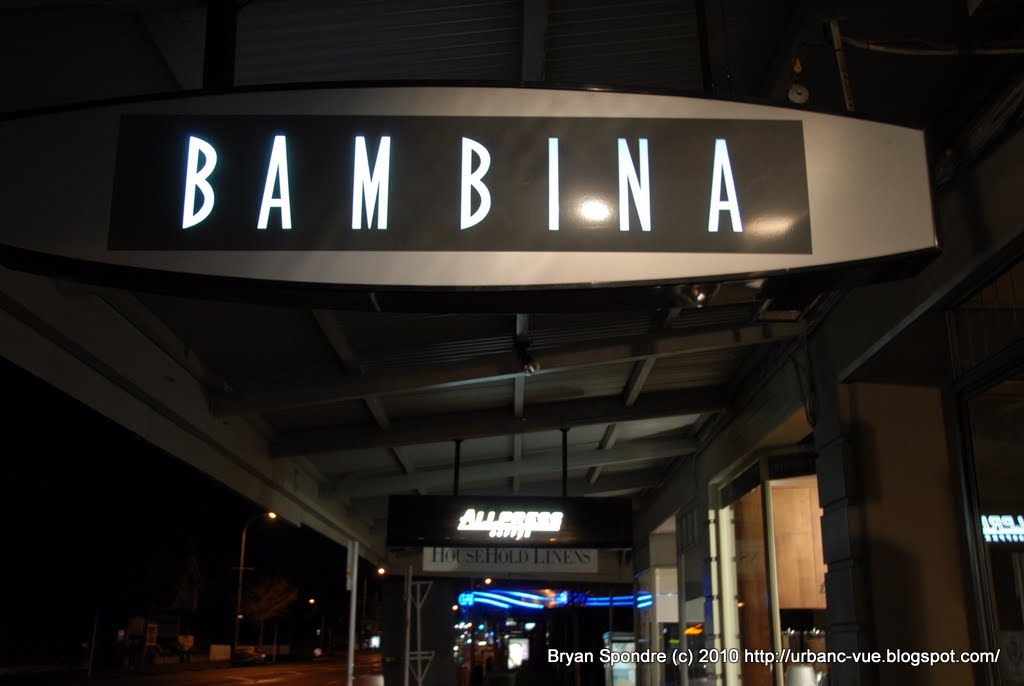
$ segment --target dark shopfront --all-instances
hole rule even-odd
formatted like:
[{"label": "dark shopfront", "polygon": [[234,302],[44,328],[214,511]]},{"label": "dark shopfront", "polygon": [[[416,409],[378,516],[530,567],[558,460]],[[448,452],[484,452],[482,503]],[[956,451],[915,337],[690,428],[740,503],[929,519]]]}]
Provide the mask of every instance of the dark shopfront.
[{"label": "dark shopfront", "polygon": [[[900,127],[761,106],[660,96],[505,89],[396,88],[266,92],[162,100],[12,119],[1,129],[8,162],[20,170],[2,190],[10,212],[0,235],[8,331],[3,354],[85,399],[165,448],[276,511],[360,546],[376,563],[388,560],[379,516],[386,495],[448,493],[462,446],[462,495],[490,495],[497,487],[524,496],[631,495],[634,595],[652,594],[652,620],[635,606],[637,641],[654,650],[684,627],[714,645],[714,610],[691,621],[695,599],[702,606],[707,531],[692,494],[752,454],[741,441],[708,464],[720,438],[741,427],[750,408],[737,401],[763,373],[816,353],[807,336],[832,315],[821,293],[914,274],[937,255],[923,135]],[[194,343],[228,363],[250,365],[228,381],[206,381],[190,352]],[[758,428],[757,440],[779,432],[797,409],[787,397]],[[805,375],[763,387],[801,394],[823,377]],[[830,631],[844,631],[837,592],[825,599]],[[639,669],[639,683],[669,682],[673,673]],[[332,374],[294,362],[320,354]],[[825,507],[821,538],[837,540]],[[203,327],[217,328],[225,338],[213,345]],[[832,547],[821,553],[834,580]],[[678,524],[671,533],[654,533],[668,519]],[[454,545],[417,539],[404,546]]]}]

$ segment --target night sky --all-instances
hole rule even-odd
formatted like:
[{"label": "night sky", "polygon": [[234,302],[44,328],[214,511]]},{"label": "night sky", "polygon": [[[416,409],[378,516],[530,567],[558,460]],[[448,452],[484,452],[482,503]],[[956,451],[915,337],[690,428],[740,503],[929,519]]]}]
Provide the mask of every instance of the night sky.
[{"label": "night sky", "polygon": [[[190,555],[194,555],[200,571],[199,608],[193,627],[198,645],[231,641],[240,535],[244,522],[261,508],[13,364],[0,357],[0,533],[3,539],[0,575],[0,665],[39,664],[78,660],[99,612],[99,646],[110,641],[132,616],[162,617],[161,622],[176,621],[176,613],[165,609],[172,603],[178,579]],[[278,522],[255,521],[248,530],[246,586],[264,576],[286,577],[298,589],[299,599],[289,616],[281,620],[281,636],[297,645],[312,644],[314,628],[323,624],[341,636],[346,619],[345,549],[309,529]],[[370,579],[371,607],[376,588],[375,579]],[[309,596],[319,599],[315,607],[307,605]],[[255,639],[254,628],[241,637]]]}]

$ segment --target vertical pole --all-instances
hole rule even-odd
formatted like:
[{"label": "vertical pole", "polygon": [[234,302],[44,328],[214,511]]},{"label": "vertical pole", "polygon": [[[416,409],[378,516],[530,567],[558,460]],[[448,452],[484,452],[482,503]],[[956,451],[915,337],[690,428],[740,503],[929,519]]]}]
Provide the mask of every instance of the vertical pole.
[{"label": "vertical pole", "polygon": [[278,652],[278,625],[275,621],[274,630],[273,644],[272,659],[272,663],[276,664]]},{"label": "vertical pole", "polygon": [[561,429],[562,435],[562,496],[563,498],[567,497],[568,481],[568,456],[567,439],[568,427],[564,427]]},{"label": "vertical pole", "polygon": [[235,625],[233,646],[233,650],[237,652],[239,641],[240,620],[242,599],[243,578],[244,570],[245,558],[246,538],[248,525],[248,521],[243,528],[241,539],[238,580],[235,620]]},{"label": "vertical pole", "polygon": [[211,0],[207,3],[205,49],[203,71],[203,89],[214,91],[229,91],[234,85],[237,20],[235,0]]},{"label": "vertical pole", "polygon": [[[346,685],[352,686],[354,677],[354,653],[356,638],[355,634],[356,616],[356,598],[359,551],[359,541],[352,540],[350,544],[352,551],[350,563],[350,583],[348,639],[347,674]],[[324,638],[321,633],[321,641]]]},{"label": "vertical pole", "polygon": [[453,490],[453,495],[458,497],[459,489],[459,475],[460,467],[461,447],[462,439],[455,439],[454,477]]},{"label": "vertical pole", "polygon": [[845,107],[848,112],[854,112],[854,102],[850,80],[842,42],[842,39],[837,20],[831,20],[829,26],[843,93]]},{"label": "vertical pole", "polygon": [[411,607],[412,601],[411,596],[412,584],[411,586],[412,572],[412,566],[408,567],[405,579],[405,598],[406,602],[405,613],[404,659],[403,662],[403,686],[409,686],[410,658],[411,616]]},{"label": "vertical pole", "polygon": [[87,677],[91,679],[92,678],[94,663],[95,651],[98,629],[99,611],[97,610],[94,617],[94,622],[91,641],[90,644],[89,661]]}]

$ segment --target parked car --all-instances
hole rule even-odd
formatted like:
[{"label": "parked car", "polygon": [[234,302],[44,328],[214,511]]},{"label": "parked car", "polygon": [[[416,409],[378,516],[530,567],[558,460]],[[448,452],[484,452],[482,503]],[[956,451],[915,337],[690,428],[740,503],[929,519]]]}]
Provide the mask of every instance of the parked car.
[{"label": "parked car", "polygon": [[231,661],[232,665],[236,666],[255,665],[264,664],[268,661],[268,657],[267,653],[252,646],[240,646],[233,651]]}]

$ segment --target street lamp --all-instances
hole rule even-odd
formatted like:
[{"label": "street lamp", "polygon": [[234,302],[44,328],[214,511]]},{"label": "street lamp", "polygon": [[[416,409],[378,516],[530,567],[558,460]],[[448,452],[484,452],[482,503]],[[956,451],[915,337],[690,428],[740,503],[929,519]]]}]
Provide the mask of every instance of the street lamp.
[{"label": "street lamp", "polygon": [[240,621],[242,617],[242,608],[243,581],[245,565],[245,556],[247,529],[251,523],[264,516],[268,519],[272,521],[277,518],[277,514],[273,511],[265,513],[260,513],[253,516],[246,522],[243,528],[241,536],[239,571],[236,606],[233,651],[237,652],[239,639]]}]

